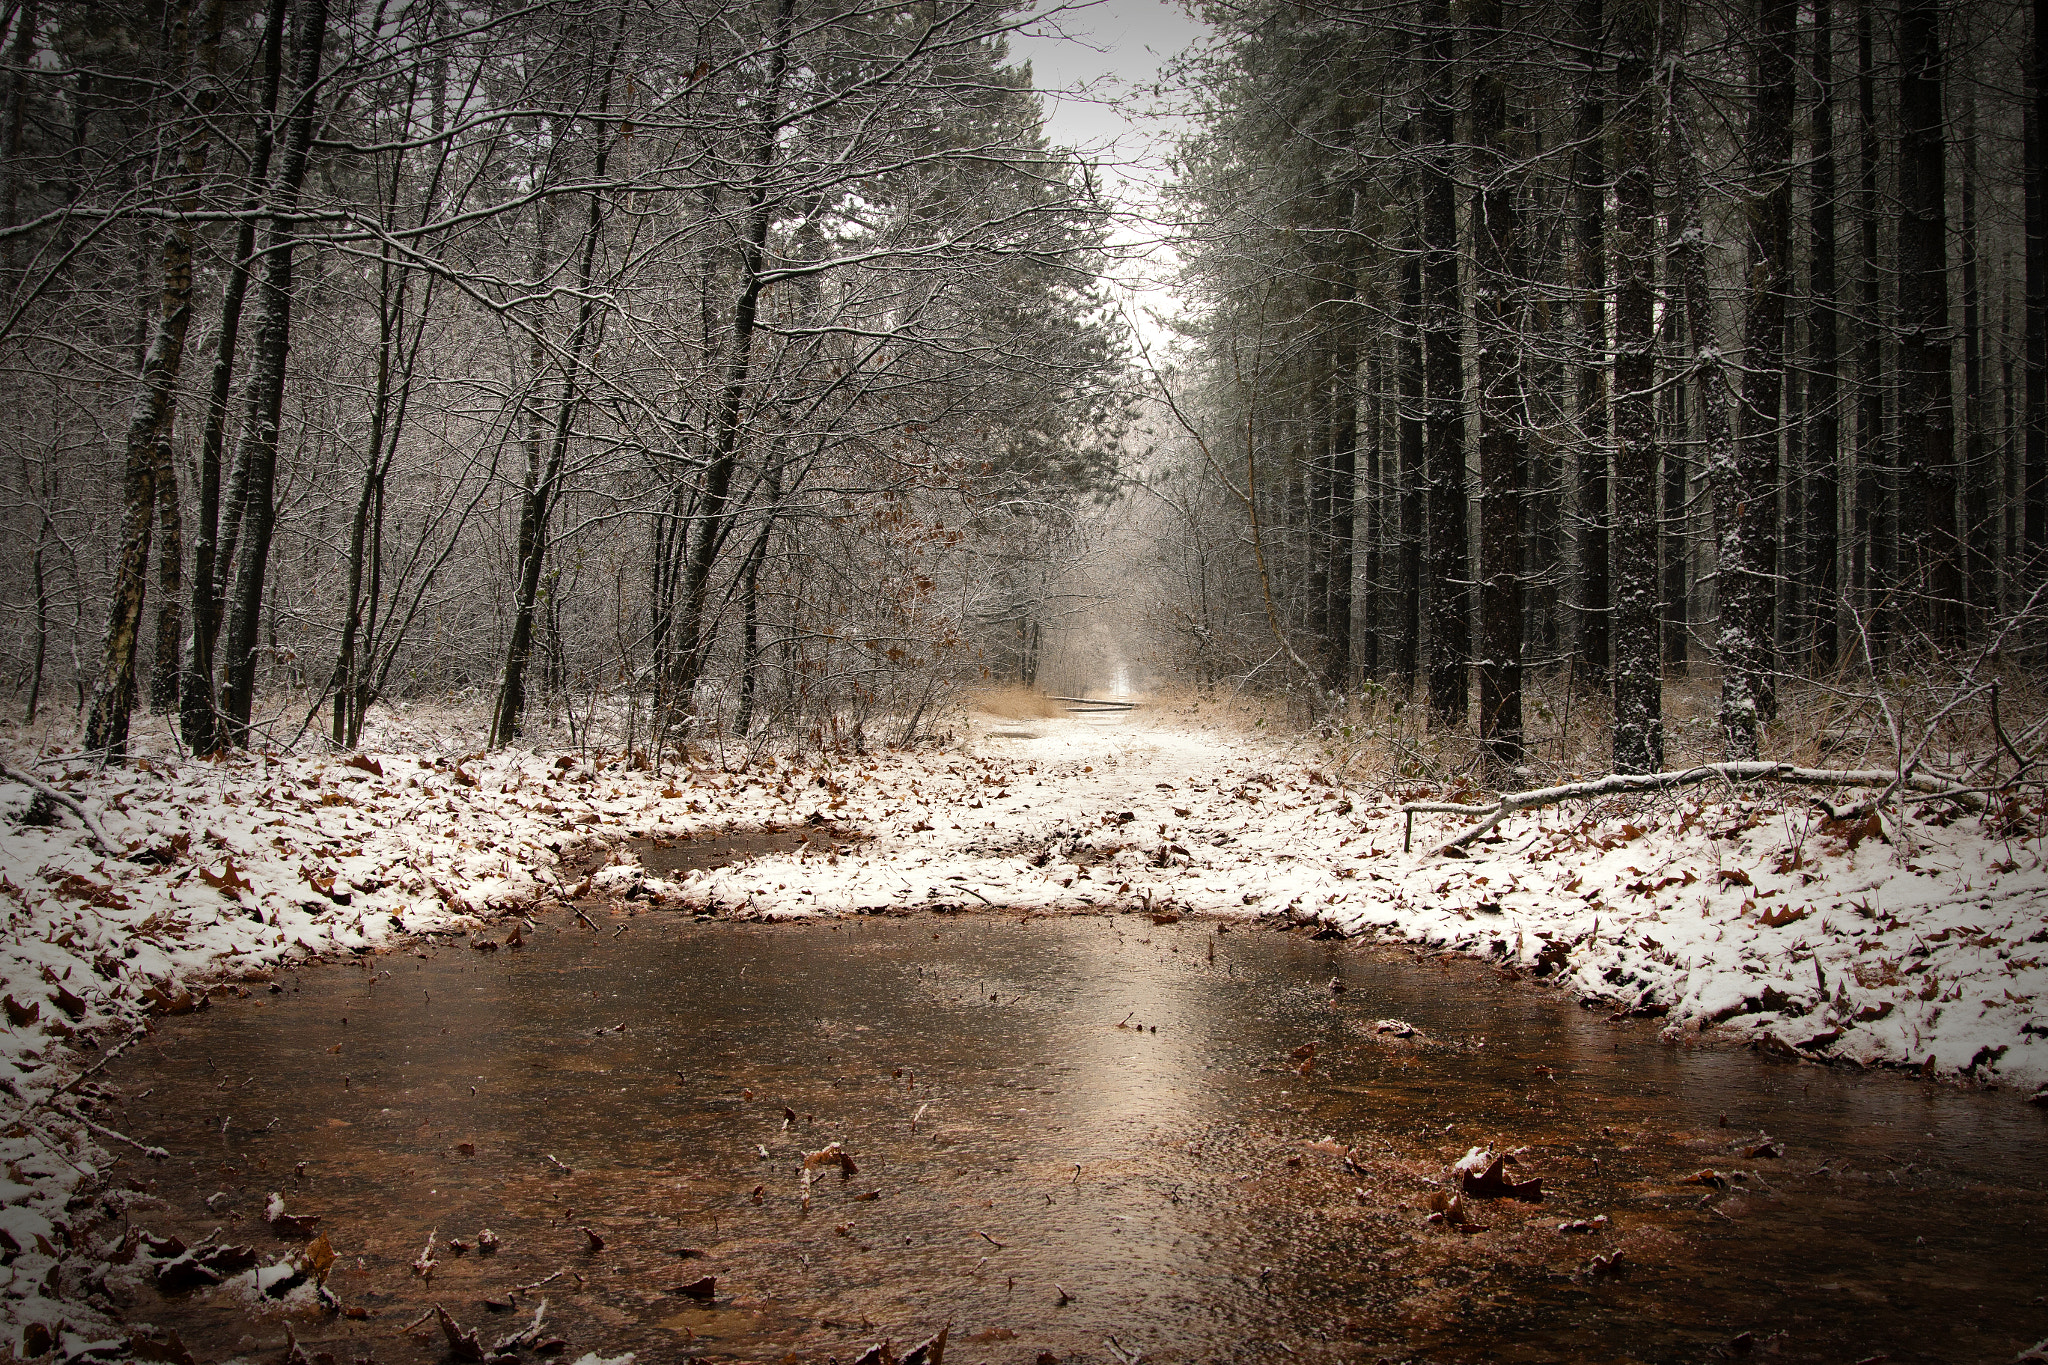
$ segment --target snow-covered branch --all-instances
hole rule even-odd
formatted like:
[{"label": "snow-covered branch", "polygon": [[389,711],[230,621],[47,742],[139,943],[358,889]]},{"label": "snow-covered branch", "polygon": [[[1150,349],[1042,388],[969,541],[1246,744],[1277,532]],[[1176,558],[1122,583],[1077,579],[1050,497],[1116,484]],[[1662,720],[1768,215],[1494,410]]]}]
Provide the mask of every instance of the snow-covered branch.
[{"label": "snow-covered branch", "polygon": [[1400,807],[1406,819],[1404,852],[1411,841],[1414,815],[1426,813],[1454,813],[1481,816],[1481,821],[1432,849],[1428,857],[1446,854],[1470,844],[1512,814],[1570,801],[1666,790],[1718,779],[1731,783],[1773,781],[1803,785],[1871,787],[1889,790],[1902,788],[1982,806],[1979,792],[1924,774],[1883,769],[1821,769],[1764,761],[1711,763],[1688,769],[1645,774],[1611,774],[1604,777],[1503,795],[1489,806],[1436,802],[1410,802]]}]

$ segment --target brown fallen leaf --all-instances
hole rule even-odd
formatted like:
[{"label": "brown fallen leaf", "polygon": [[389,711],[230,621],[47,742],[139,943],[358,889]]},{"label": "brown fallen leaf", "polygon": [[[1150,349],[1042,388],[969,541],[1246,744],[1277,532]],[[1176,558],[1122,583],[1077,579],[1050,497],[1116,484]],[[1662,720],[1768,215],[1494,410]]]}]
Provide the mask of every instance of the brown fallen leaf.
[{"label": "brown fallen leaf", "polygon": [[1784,1150],[1783,1142],[1767,1139],[1760,1143],[1744,1148],[1742,1154],[1747,1159],[1775,1159],[1782,1158]]},{"label": "brown fallen leaf", "polygon": [[605,1241],[603,1237],[586,1226],[578,1228],[587,1239],[586,1251],[593,1254],[604,1249]]},{"label": "brown fallen leaf", "polygon": [[241,893],[253,890],[252,884],[240,875],[231,856],[223,860],[223,872],[215,874],[202,867],[197,870],[202,881],[230,899],[240,901]]},{"label": "brown fallen leaf", "polygon": [[0,1002],[4,1007],[9,1022],[16,1028],[25,1028],[37,1022],[40,1017],[40,1002],[33,1002],[26,1006],[19,1004],[12,995],[8,994]]},{"label": "brown fallen leaf", "polygon": [[670,1291],[701,1301],[709,1301],[715,1297],[716,1287],[716,1277],[707,1275],[693,1282],[676,1286]]},{"label": "brown fallen leaf", "polygon": [[1543,1202],[1541,1177],[1523,1181],[1510,1180],[1505,1170],[1510,1164],[1518,1164],[1512,1154],[1494,1155],[1488,1163],[1483,1159],[1490,1154],[1477,1152],[1478,1162],[1470,1155],[1458,1168],[1461,1192],[1472,1197],[1484,1199],[1509,1198],[1532,1203]]},{"label": "brown fallen leaf", "polygon": [[484,1352],[474,1329],[464,1329],[446,1312],[445,1308],[437,1304],[434,1310],[437,1321],[446,1339],[448,1357],[460,1361],[483,1361]]},{"label": "brown fallen leaf", "polygon": [[85,1001],[71,992],[62,985],[52,980],[52,1001],[62,1013],[75,1022],[81,1020],[86,1008]]},{"label": "brown fallen leaf", "polygon": [[849,1178],[858,1171],[858,1167],[851,1156],[842,1149],[841,1144],[835,1141],[824,1148],[805,1155],[802,1170],[810,1171],[835,1165],[839,1168],[843,1178]]},{"label": "brown fallen leaf", "polygon": [[1619,1278],[1627,1272],[1623,1260],[1623,1250],[1617,1249],[1609,1253],[1594,1256],[1582,1269],[1582,1276],[1587,1279],[1610,1278]]},{"label": "brown fallen leaf", "polygon": [[169,1293],[191,1288],[215,1285],[256,1265],[258,1257],[254,1249],[246,1246],[209,1245],[195,1249],[157,1267],[155,1277],[159,1290]]},{"label": "brown fallen leaf", "polygon": [[326,1235],[321,1234],[299,1252],[296,1258],[304,1270],[318,1283],[324,1283],[338,1257]]},{"label": "brown fallen leaf", "polygon": [[1293,1059],[1298,1061],[1314,1058],[1318,1049],[1318,1043],[1311,1041],[1292,1050],[1289,1055]]},{"label": "brown fallen leaf", "polygon": [[1462,1195],[1439,1189],[1432,1193],[1429,1204],[1432,1211],[1425,1220],[1430,1223],[1452,1227],[1462,1232],[1472,1233],[1485,1230],[1471,1219]]},{"label": "brown fallen leaf", "polygon": [[1704,1169],[1684,1178],[1682,1183],[1705,1186],[1716,1189],[1727,1189],[1729,1184],[1727,1177],[1711,1169]]},{"label": "brown fallen leaf", "polygon": [[359,770],[380,778],[385,775],[380,762],[364,753],[359,752],[345,760],[345,766]]}]

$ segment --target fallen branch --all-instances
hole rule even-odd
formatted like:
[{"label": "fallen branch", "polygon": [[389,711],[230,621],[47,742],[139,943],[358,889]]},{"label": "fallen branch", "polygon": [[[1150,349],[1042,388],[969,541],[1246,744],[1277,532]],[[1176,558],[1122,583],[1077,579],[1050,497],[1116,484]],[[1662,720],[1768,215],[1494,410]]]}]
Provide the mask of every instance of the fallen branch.
[{"label": "fallen branch", "polygon": [[1619,774],[1547,788],[1503,794],[1491,805],[1465,805],[1437,802],[1412,802],[1400,807],[1407,820],[1404,853],[1409,847],[1415,813],[1453,813],[1482,817],[1478,823],[1431,849],[1426,856],[1438,856],[1472,843],[1512,814],[1573,800],[1587,800],[1613,795],[1661,791],[1717,779],[1729,782],[1773,781],[1800,785],[1877,787],[1889,790],[1907,788],[1936,797],[1946,797],[1980,808],[1983,800],[1975,791],[1929,775],[1880,769],[1848,770],[1802,768],[1792,764],[1757,761],[1709,764],[1689,769],[1646,774]]},{"label": "fallen branch", "polygon": [[167,1159],[169,1154],[165,1149],[143,1143],[102,1125],[65,1106],[53,1103],[48,1106],[54,1113],[78,1123],[103,1138],[133,1147],[144,1155],[157,1160]]},{"label": "fallen branch", "polygon": [[78,817],[95,849],[104,856],[118,856],[119,849],[94,816],[76,798],[32,775],[0,761],[0,778],[19,783],[65,807]]}]

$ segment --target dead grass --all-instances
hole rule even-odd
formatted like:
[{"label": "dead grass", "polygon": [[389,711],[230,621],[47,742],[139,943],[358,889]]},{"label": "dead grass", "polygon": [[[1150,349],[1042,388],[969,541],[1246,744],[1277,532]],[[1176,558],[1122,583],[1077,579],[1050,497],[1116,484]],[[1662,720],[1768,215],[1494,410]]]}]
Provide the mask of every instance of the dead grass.
[{"label": "dead grass", "polygon": [[[1874,679],[1846,671],[1821,679],[1787,678],[1780,683],[1778,715],[1764,728],[1763,757],[1818,767],[1893,767],[1918,752],[1921,770],[1963,776],[1996,759],[2003,747],[1990,711],[1989,668],[1967,675],[1951,664],[1925,664]],[[1360,784],[1453,791],[1489,789],[1501,779],[1489,779],[1472,725],[1442,726],[1433,723],[1420,688],[1411,696],[1370,684],[1338,716],[1327,719],[1316,737],[1331,771]],[[1510,782],[1526,789],[1603,774],[1612,770],[1611,704],[1606,696],[1572,686],[1563,669],[1528,679],[1523,693],[1526,758]],[[1726,758],[1719,720],[1719,673],[1712,664],[1694,663],[1685,674],[1668,675],[1664,684],[1665,769],[1683,768]],[[2041,752],[2048,708],[2048,678],[2008,664],[1995,670],[2002,729],[2026,753]],[[2012,770],[2008,755],[1998,763],[2002,772]]]},{"label": "dead grass", "polygon": [[1050,719],[1063,714],[1060,704],[1039,691],[1019,685],[971,689],[962,697],[961,704],[967,710],[1006,720]]}]

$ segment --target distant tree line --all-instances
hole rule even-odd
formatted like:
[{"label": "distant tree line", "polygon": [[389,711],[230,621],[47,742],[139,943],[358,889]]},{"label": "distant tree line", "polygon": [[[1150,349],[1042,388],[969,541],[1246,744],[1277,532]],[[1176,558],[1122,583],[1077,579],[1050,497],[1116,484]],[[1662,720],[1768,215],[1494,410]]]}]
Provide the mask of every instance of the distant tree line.
[{"label": "distant tree line", "polygon": [[1071,155],[1044,143],[1028,75],[1006,57],[1015,16],[981,0],[545,0],[532,4],[302,0],[14,0],[0,12],[0,366],[8,419],[0,429],[0,665],[31,718],[67,686],[90,748],[122,756],[139,706],[169,713],[192,751],[325,735],[351,747],[378,700],[464,691],[490,703],[493,743],[515,740],[535,706],[630,694],[656,741],[704,731],[818,733],[888,712],[911,720],[945,681],[1028,671],[1045,584],[1084,502],[1112,482],[1123,409],[1112,388],[1121,339],[1095,274],[1108,215]]},{"label": "distant tree line", "polygon": [[1613,768],[1638,773],[1663,764],[1662,680],[1702,659],[1719,666],[1721,732],[1731,757],[1753,758],[1784,678],[1903,667],[1996,640],[2040,651],[2040,590],[2048,563],[2048,189],[2041,150],[2048,95],[2048,6],[2008,0],[1426,0],[1385,4],[1293,0],[1202,8],[1218,37],[1183,63],[1178,82],[1197,130],[1180,147],[1178,228],[1192,306],[1188,357],[1166,382],[1197,440],[1151,475],[1178,520],[1165,608],[1186,656],[1210,668],[1273,668],[1326,706],[1367,684],[1419,691],[1439,725],[1472,725],[1495,769],[1524,761],[1523,681],[1531,669],[1563,670],[1612,699]]}]

